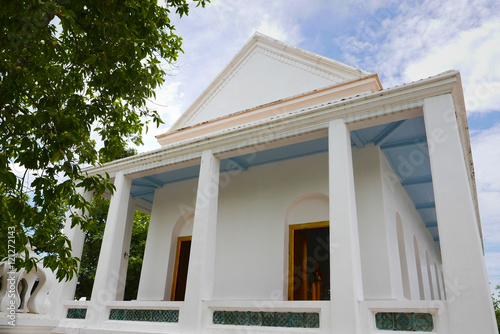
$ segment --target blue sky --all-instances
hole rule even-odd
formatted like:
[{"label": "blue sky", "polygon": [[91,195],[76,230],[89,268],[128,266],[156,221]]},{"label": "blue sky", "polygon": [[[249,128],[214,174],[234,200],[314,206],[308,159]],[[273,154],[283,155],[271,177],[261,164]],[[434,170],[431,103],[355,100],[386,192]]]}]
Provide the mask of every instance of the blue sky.
[{"label": "blue sky", "polygon": [[185,52],[171,69],[163,87],[157,91],[157,99],[150,106],[158,110],[166,124],[147,133],[142,151],[158,148],[154,135],[164,133],[222,70],[256,31],[321,55],[379,74],[383,85],[387,88],[424,78],[452,69],[461,71],[468,115],[484,238],[487,267],[492,284],[500,284],[500,123],[500,0],[458,0],[388,1],[378,0],[366,1],[272,0],[233,1],[227,0],[214,0],[205,9],[193,8],[187,18],[175,19],[178,34],[184,38],[183,48]]}]

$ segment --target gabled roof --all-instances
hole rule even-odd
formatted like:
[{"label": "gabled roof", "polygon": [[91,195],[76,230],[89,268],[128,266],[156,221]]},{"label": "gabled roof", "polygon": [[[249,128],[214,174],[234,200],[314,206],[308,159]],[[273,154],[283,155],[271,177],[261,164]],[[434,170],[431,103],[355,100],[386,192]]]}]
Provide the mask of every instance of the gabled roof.
[{"label": "gabled roof", "polygon": [[201,123],[188,126],[156,136],[157,140],[160,145],[164,146],[185,140],[191,140],[216,133],[222,131],[229,131],[234,128],[245,126],[258,122],[279,117],[283,117],[287,114],[333,102],[347,99],[351,97],[364,95],[382,90],[382,86],[377,74],[371,74],[359,79],[348,81],[325,88],[315,90],[299,95],[283,99],[249,109],[223,116]]},{"label": "gabled roof", "polygon": [[188,109],[184,113],[172,127],[171,130],[176,130],[232,114],[236,112],[248,109],[314,90],[361,78],[372,74],[342,63],[273,39],[260,33],[255,33],[242,49]]}]

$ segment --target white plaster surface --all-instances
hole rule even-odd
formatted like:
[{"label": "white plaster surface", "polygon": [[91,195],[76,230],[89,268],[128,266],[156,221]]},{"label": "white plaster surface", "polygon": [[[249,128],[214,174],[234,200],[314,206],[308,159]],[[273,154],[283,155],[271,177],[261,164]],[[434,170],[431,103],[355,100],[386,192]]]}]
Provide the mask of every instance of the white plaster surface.
[{"label": "white plaster surface", "polygon": [[[196,179],[166,185],[160,189],[156,190],[153,205],[144,257],[137,300],[170,300],[170,297],[177,238],[180,234],[180,230],[187,234],[187,229],[186,225],[181,217],[194,211],[194,203],[197,187]],[[192,221],[192,213],[188,219]]]},{"label": "white plaster surface", "polygon": [[[288,227],[285,223],[287,210],[298,196],[309,193],[328,194],[328,165],[327,154],[325,153],[294,159],[292,163],[285,161],[250,168],[244,171],[221,176],[218,223],[217,230],[217,246],[215,270],[214,300],[258,300],[287,299],[282,283],[288,279],[287,263],[283,261],[287,257]],[[297,216],[292,213],[291,220],[296,223],[300,222],[304,223],[325,220],[324,199],[321,203],[313,204],[314,208],[323,206],[322,213],[312,215],[308,218],[303,213],[308,209],[300,208]]]},{"label": "white plaster surface", "polygon": [[379,148],[372,145],[369,145],[363,149],[353,148],[354,181],[356,192],[360,244],[364,294],[365,299],[392,299],[392,287],[390,274],[389,251],[387,244],[387,236],[386,219],[384,209],[384,203],[385,199],[383,195],[381,175],[381,168],[379,160]]},{"label": "white plaster surface", "polygon": [[425,226],[413,203],[404,189],[399,182],[394,181],[398,179],[383,153],[379,150],[381,172],[384,200],[384,209],[386,220],[387,239],[388,245],[390,269],[391,277],[395,291],[394,298],[399,299],[403,298],[400,263],[397,239],[396,218],[396,214],[399,213],[402,222],[406,248],[406,254],[410,283],[411,299],[420,299],[420,295],[418,285],[416,264],[413,243],[413,237],[416,237],[418,243],[420,255],[425,299],[431,300],[430,287],[425,260],[425,253],[428,252],[431,263],[436,263],[441,269],[441,262],[440,251],[438,246]]},{"label": "white plaster surface", "polygon": [[285,57],[280,57],[262,49],[257,49],[234,74],[221,83],[220,89],[197,111],[197,115],[188,125],[192,125],[233,113],[251,108],[306,92],[325,87],[340,82],[340,78],[322,76],[315,73]]},{"label": "white plaster surface", "polygon": [[449,310],[450,332],[456,334],[466,334],[476,332],[492,334],[497,333],[497,327],[492,305],[482,246],[480,239],[464,155],[458,129],[452,97],[450,94],[424,99],[424,116],[428,141],[431,145],[430,158],[436,206],[436,211],[442,251],[444,280]]}]

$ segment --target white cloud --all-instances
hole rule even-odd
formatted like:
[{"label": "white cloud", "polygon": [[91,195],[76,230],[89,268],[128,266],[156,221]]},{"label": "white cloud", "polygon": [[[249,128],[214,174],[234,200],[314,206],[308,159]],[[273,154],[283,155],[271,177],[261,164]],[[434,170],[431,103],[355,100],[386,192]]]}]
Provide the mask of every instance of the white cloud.
[{"label": "white cloud", "polygon": [[495,287],[500,284],[500,268],[498,265],[500,262],[500,252],[490,252],[492,251],[485,253],[486,270],[487,268],[488,276],[489,280],[491,284],[490,287],[492,291],[492,293],[495,293]]},{"label": "white cloud", "polygon": [[[363,17],[354,33],[348,32],[335,39],[342,47],[344,59],[356,59],[360,62],[354,65],[380,74],[386,87],[434,75],[454,67],[459,70],[474,73],[484,78],[485,68],[495,69],[493,81],[499,77],[498,66],[495,62],[498,57],[500,39],[498,18],[496,14],[500,9],[500,3],[491,0],[461,1],[447,0],[443,1],[425,0],[421,2],[405,1],[396,6],[384,9]],[[478,78],[471,76],[470,80],[474,82]],[[473,84],[469,90],[474,91]],[[481,107],[474,110],[484,110]]]},{"label": "white cloud", "polygon": [[170,72],[171,76],[166,76],[165,85],[156,91],[157,98],[148,106],[157,110],[165,123],[158,130],[151,126],[148,134],[143,137],[145,145],[137,148],[141,153],[159,147],[154,136],[165,132],[194,101],[239,51],[255,31],[257,31],[293,45],[299,44],[303,39],[298,25],[290,18],[294,16],[293,12],[300,12],[300,7],[292,5],[293,1],[284,6],[282,2],[277,3],[260,1],[249,4],[220,1],[214,1],[205,8],[191,8],[189,16],[173,20],[176,27],[176,33],[183,38],[183,49],[185,53],[180,55],[175,70]]},{"label": "white cloud", "polygon": [[[163,85],[160,89],[156,91],[156,98],[153,102],[152,99],[148,104],[149,108],[157,110],[160,116],[165,123],[165,127],[170,127],[176,119],[180,116],[181,112],[179,108],[178,101],[182,99],[184,95],[182,91],[179,90],[181,83],[180,81],[176,80],[176,77],[167,77],[166,80],[167,84]],[[173,81],[169,80],[172,78]]]},{"label": "white cloud", "polygon": [[474,29],[462,32],[446,44],[432,48],[426,56],[406,67],[403,76],[407,81],[413,81],[452,69],[457,69],[461,71],[467,108],[469,112],[491,111],[497,109],[500,104],[500,65],[498,61],[500,57],[500,21],[492,20]]},{"label": "white cloud", "polygon": [[489,129],[478,133],[471,138],[472,151],[474,160],[476,181],[481,217],[485,247],[496,247],[500,249],[500,173],[498,173],[498,166],[500,163],[500,146],[497,144],[500,143],[500,123]]},{"label": "white cloud", "polygon": [[500,122],[488,130],[478,131],[471,137],[472,150],[474,161],[478,199],[480,210],[485,250],[485,260],[492,290],[496,285],[500,284],[500,185],[500,174],[497,167],[500,163],[500,148],[498,144],[500,141]]},{"label": "white cloud", "polygon": [[500,192],[500,174],[498,171],[498,166],[500,163],[500,123],[498,123],[489,129],[479,132],[471,138],[472,142],[472,150],[476,167],[476,177],[481,184],[486,189],[494,190]]},{"label": "white cloud", "polygon": [[[292,44],[298,44],[302,41],[298,33],[299,29],[297,26],[286,24],[289,22],[282,22],[274,20],[269,14],[265,14],[260,25],[256,30],[259,32],[281,41],[286,41]],[[288,26],[295,31],[289,31],[286,26],[288,25]]]}]

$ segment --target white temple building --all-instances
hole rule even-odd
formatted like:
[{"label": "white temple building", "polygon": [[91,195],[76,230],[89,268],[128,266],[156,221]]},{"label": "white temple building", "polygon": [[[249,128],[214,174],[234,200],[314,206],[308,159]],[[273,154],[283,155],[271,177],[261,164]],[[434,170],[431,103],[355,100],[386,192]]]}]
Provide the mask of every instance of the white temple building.
[{"label": "white temple building", "polygon": [[[394,88],[383,89],[377,74],[370,73],[256,33],[168,132],[157,137],[162,148],[86,170],[90,175],[109,173],[117,186],[111,202],[92,295],[90,301],[74,301],[76,281],[56,283],[44,295],[24,296],[19,301],[16,327],[9,326],[5,287],[0,295],[0,333],[67,333],[90,334],[140,333],[349,333],[428,332],[444,334],[498,333],[485,265],[471,149],[460,72],[450,71]],[[151,216],[137,300],[122,301],[134,210],[144,211]],[[84,238],[81,230],[68,228],[75,256],[81,256]],[[41,297],[46,298],[46,308],[29,308]],[[19,282],[30,276],[26,273],[18,275]]]}]

